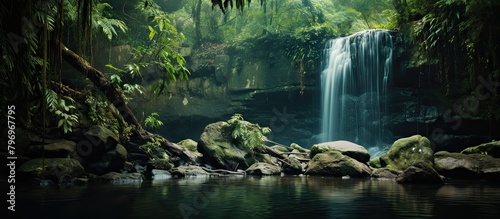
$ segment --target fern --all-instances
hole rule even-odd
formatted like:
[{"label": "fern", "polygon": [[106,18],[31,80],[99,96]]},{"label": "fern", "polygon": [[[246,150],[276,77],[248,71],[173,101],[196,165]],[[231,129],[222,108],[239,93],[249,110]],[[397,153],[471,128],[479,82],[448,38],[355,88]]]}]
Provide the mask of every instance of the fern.
[{"label": "fern", "polygon": [[[65,96],[63,97],[59,96],[56,92],[50,89],[47,89],[45,94],[46,102],[49,111],[58,117],[58,121],[57,126],[62,129],[65,134],[72,131],[72,127],[77,123],[79,118],[77,114],[74,114],[71,112],[77,108],[73,105],[75,101],[70,97]],[[70,102],[69,105],[66,101]]]},{"label": "fern", "polygon": [[105,12],[108,9],[112,9],[111,5],[107,3],[99,3],[93,7],[92,20],[92,26],[95,28],[102,30],[102,32],[106,35],[109,40],[112,40],[113,36],[114,36],[118,35],[116,29],[116,28],[120,29],[124,34],[128,29],[126,25],[123,21],[116,19],[106,17]]},{"label": "fern", "polygon": [[253,150],[263,150],[265,145],[264,142],[264,135],[271,133],[271,129],[267,127],[262,128],[258,124],[254,124],[244,120],[242,114],[235,114],[227,121],[232,127],[231,137],[239,143],[244,147]]},{"label": "fern", "polygon": [[145,125],[147,128],[154,129],[159,129],[162,125],[163,127],[163,122],[158,119],[159,115],[157,112],[152,112],[145,120]]}]

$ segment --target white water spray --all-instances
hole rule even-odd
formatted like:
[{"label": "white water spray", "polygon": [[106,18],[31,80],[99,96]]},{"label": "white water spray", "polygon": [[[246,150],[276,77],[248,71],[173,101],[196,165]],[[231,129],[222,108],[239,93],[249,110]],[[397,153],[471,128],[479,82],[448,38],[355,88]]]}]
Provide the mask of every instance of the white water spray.
[{"label": "white water spray", "polygon": [[346,37],[331,40],[326,44],[323,70],[321,75],[322,97],[322,134],[320,139],[324,142],[338,140],[347,140],[364,146],[372,150],[380,145],[384,136],[385,128],[383,124],[383,117],[387,112],[387,96],[392,68],[392,60],[393,44],[391,34],[386,30],[368,30]]}]

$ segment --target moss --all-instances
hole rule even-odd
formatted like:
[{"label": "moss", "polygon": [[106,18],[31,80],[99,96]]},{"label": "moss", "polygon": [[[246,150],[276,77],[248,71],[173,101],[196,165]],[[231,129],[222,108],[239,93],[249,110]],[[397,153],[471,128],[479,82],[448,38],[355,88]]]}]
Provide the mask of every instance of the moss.
[{"label": "moss", "polygon": [[191,139],[185,139],[177,143],[180,146],[189,150],[193,152],[196,152],[197,150],[197,142]]},{"label": "moss", "polygon": [[380,157],[376,157],[376,158],[371,159],[368,163],[370,167],[375,168],[382,168],[381,162],[380,161]]},{"label": "moss", "polygon": [[380,156],[380,161],[381,167],[386,167],[391,169],[400,170],[404,170],[410,166],[418,162],[424,162],[432,166],[434,157],[433,155],[433,151],[430,145],[430,142],[427,138],[420,135],[416,135],[406,138],[402,138],[394,142],[388,152]]},{"label": "moss", "polygon": [[84,169],[78,161],[74,159],[68,158],[48,158],[46,159],[39,158],[30,160],[23,164],[19,168],[19,172],[38,178],[46,178],[51,179],[57,182],[67,177],[74,178],[78,177],[84,174]]}]

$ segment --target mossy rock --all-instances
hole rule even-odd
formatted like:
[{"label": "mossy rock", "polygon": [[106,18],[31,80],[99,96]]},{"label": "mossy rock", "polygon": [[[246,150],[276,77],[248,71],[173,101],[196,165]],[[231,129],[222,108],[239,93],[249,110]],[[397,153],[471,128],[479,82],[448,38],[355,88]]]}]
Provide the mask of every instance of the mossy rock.
[{"label": "mossy rock", "polygon": [[149,161],[147,166],[149,170],[157,169],[164,170],[169,170],[173,168],[175,166],[167,159],[155,159]]},{"label": "mossy rock", "polygon": [[444,177],[439,174],[432,166],[425,162],[417,162],[412,165],[402,172],[396,179],[397,183],[414,184],[444,184]]},{"label": "mossy rock", "polygon": [[[384,167],[396,170],[404,171],[409,167],[418,162],[422,162],[426,163],[431,166],[433,166],[434,155],[433,154],[433,150],[431,147],[430,142],[427,138],[420,135],[415,135],[413,136],[399,139],[393,143],[391,147],[388,152],[380,156],[380,167]],[[376,161],[370,163],[376,165]]]},{"label": "mossy rock", "polygon": [[380,157],[376,157],[372,159],[370,159],[368,163],[370,167],[375,168],[382,168],[382,166],[380,162]]},{"label": "mossy rock", "polygon": [[482,144],[477,146],[471,147],[465,149],[460,153],[465,154],[483,154],[491,156],[495,158],[500,158],[500,141],[492,141],[494,142],[490,142]]},{"label": "mossy rock", "polygon": [[363,146],[347,141],[334,141],[330,142],[327,142],[316,144],[311,147],[310,153],[310,157],[313,158],[316,154],[331,151],[338,151],[345,155],[355,159],[363,163],[369,162],[370,156],[368,152]]},{"label": "mossy rock", "polygon": [[280,167],[277,166],[272,164],[260,162],[257,162],[253,164],[246,170],[246,173],[249,175],[278,175],[282,172],[281,171]]},{"label": "mossy rock", "polygon": [[392,179],[396,179],[397,176],[402,173],[402,171],[389,169],[387,168],[375,168],[377,169],[373,169],[372,172],[371,177],[373,178]]},{"label": "mossy rock", "polygon": [[284,162],[282,166],[283,171],[285,174],[296,175],[301,174],[304,172],[301,164],[299,160],[295,158],[291,157],[288,157],[284,159]]},{"label": "mossy rock", "polygon": [[18,171],[23,175],[28,177],[43,178],[52,180],[57,183],[61,183],[79,177],[83,176],[85,173],[84,169],[80,162],[74,159],[70,158],[48,158],[46,159],[38,158],[27,161],[20,166]]},{"label": "mossy rock", "polygon": [[488,155],[482,154],[472,154],[452,153],[444,151],[441,151],[434,154],[434,168],[441,174],[447,177],[453,178],[470,179],[500,179],[500,158],[495,158]]},{"label": "mossy rock", "polygon": [[371,174],[371,169],[365,164],[358,161],[357,160],[345,155],[338,151],[328,151],[328,152],[316,154],[309,162],[305,174],[312,175],[333,176],[340,177],[344,176],[359,177],[369,177]]},{"label": "mossy rock", "polygon": [[216,168],[229,170],[246,169],[251,165],[260,160],[257,160],[253,150],[238,144],[232,137],[232,126],[226,122],[221,121],[207,125],[200,137],[197,148],[200,153],[203,154],[202,160],[206,163]]},{"label": "mossy rock", "polygon": [[186,139],[179,141],[177,144],[182,147],[187,149],[193,152],[197,152],[197,144],[199,144],[195,141],[191,139]]}]

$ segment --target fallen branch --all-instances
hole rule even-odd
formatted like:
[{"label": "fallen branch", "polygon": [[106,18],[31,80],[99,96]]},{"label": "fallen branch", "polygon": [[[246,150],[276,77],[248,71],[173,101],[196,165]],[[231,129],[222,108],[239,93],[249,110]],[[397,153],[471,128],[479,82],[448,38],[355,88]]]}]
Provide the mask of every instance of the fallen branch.
[{"label": "fallen branch", "polygon": [[221,169],[210,169],[203,167],[202,168],[202,169],[210,173],[221,173],[225,174],[240,175],[244,175],[247,173],[238,171],[233,171]]},{"label": "fallen branch", "polygon": [[[274,157],[276,157],[280,159],[285,159],[288,157],[286,156],[285,156],[283,152],[278,151],[270,147],[266,146],[266,152],[270,155]],[[311,160],[307,158],[300,158],[296,157],[294,158],[302,162],[308,162]]]}]

